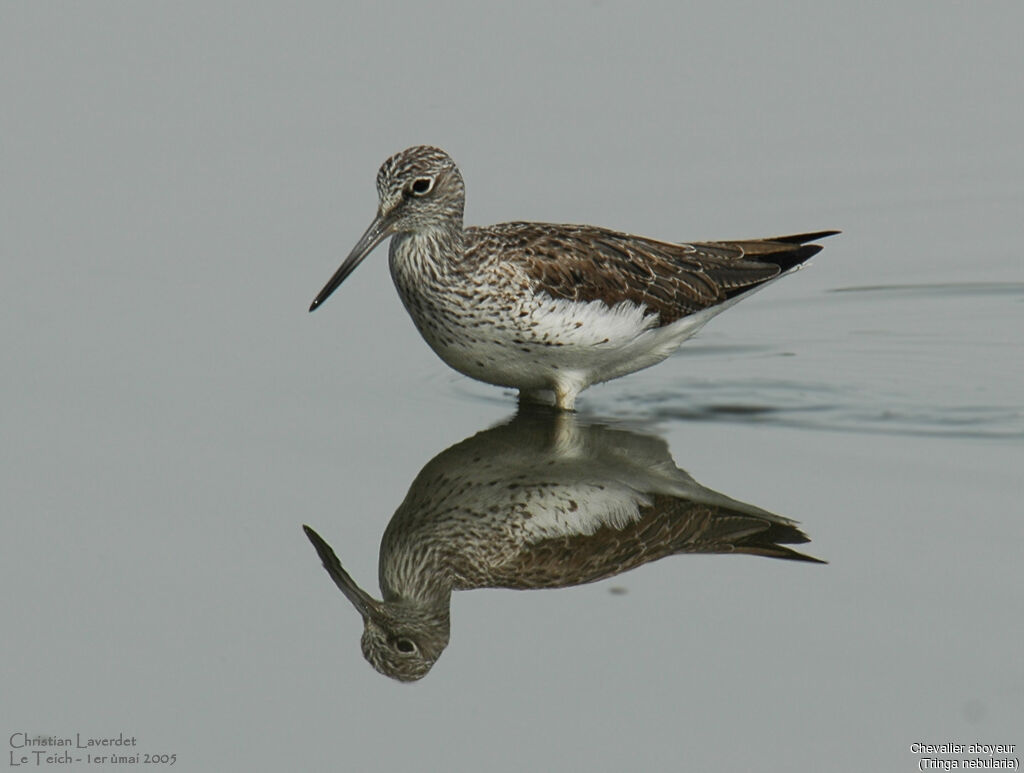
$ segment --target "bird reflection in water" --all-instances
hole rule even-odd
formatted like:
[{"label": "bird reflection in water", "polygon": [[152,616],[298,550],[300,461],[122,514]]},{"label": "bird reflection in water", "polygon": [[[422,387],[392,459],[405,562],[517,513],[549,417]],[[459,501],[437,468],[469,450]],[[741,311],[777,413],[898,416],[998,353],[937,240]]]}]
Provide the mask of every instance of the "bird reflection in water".
[{"label": "bird reflection in water", "polygon": [[585,423],[574,414],[525,408],[508,423],[481,432],[440,453],[423,468],[385,530],[379,551],[379,580],[384,600],[376,600],[354,582],[330,547],[311,527],[303,526],[332,579],[365,620],[361,652],[380,673],[405,682],[420,679],[430,670],[449,642],[451,591],[481,588],[537,589],[567,587],[605,579],[666,556],[682,553],[736,553],[822,563],[785,545],[809,542],[795,522],[705,488],[675,466],[665,442],[657,437]]}]

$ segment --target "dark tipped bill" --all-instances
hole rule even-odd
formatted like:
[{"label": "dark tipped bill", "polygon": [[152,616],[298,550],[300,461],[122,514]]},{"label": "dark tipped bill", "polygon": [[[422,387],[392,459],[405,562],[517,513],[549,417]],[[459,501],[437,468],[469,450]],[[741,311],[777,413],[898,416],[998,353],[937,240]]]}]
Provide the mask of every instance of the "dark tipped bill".
[{"label": "dark tipped bill", "polygon": [[369,227],[336,272],[315,298],[308,311],[312,312],[326,300],[379,243],[391,233],[391,225],[388,218],[378,213]]},{"label": "dark tipped bill", "polygon": [[374,616],[378,602],[361,589],[343,568],[332,548],[309,525],[303,525],[303,530],[315,548],[326,570],[339,588],[365,620]]}]

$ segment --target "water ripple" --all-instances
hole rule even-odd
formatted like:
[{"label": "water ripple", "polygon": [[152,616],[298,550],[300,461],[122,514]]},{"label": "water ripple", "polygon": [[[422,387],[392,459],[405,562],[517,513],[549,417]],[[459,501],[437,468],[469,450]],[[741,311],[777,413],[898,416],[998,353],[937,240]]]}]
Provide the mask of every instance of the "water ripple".
[{"label": "water ripple", "polygon": [[830,290],[831,293],[899,293],[921,295],[935,297],[993,295],[1024,295],[1024,282],[952,282],[947,283],[872,285],[844,287]]},{"label": "water ripple", "polygon": [[814,430],[900,435],[1024,440],[1024,412],[1017,407],[982,405],[916,405],[909,395],[880,402],[877,395],[868,396],[854,389],[844,390],[825,384],[803,384],[750,380],[752,381],[681,385],[680,391],[628,392],[613,400],[590,400],[586,410],[611,417],[649,425],[670,421],[718,422],[767,425]]}]

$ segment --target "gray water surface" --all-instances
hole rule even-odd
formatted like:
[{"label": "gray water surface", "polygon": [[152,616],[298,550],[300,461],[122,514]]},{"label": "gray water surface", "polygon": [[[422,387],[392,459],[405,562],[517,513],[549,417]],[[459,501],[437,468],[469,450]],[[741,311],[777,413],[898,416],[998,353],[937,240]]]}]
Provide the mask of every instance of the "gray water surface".
[{"label": "gray water surface", "polygon": [[[2,395],[0,736],[137,737],[136,752],[177,754],[176,770],[917,770],[915,743],[991,743],[1024,745],[1022,466],[1024,462],[1024,101],[1021,3],[952,4],[919,1],[884,6],[578,3],[494,8],[449,2],[399,9],[341,4],[5,4],[0,12],[0,207]],[[349,573],[374,594],[380,539],[419,471],[441,452],[514,416],[515,396],[450,372],[420,339],[397,299],[380,248],[314,316],[305,309],[373,216],[376,168],[392,152],[423,141],[445,147],[463,169],[471,225],[518,219],[592,223],[666,239],[746,238],[840,227],[811,265],[734,307],[662,365],[583,393],[578,420],[651,439],[703,487],[797,521],[824,565],[740,555],[674,555],[602,581],[560,590],[454,592],[451,643],[426,677],[410,687],[380,676],[359,653],[360,619],[326,576],[300,525],[310,522],[330,541]]]}]

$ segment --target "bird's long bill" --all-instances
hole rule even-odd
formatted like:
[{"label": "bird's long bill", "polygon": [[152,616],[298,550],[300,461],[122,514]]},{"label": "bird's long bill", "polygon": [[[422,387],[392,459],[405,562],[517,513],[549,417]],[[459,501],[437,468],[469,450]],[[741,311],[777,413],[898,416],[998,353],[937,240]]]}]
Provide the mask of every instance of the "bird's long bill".
[{"label": "bird's long bill", "polygon": [[378,602],[358,586],[348,573],[344,570],[332,548],[309,526],[304,525],[303,529],[315,548],[325,568],[337,586],[353,605],[364,619],[372,618],[377,609]]},{"label": "bird's long bill", "polygon": [[391,224],[386,217],[378,213],[369,227],[354,247],[348,256],[313,301],[309,309],[311,313],[322,304],[341,284],[379,243],[391,233]]}]

